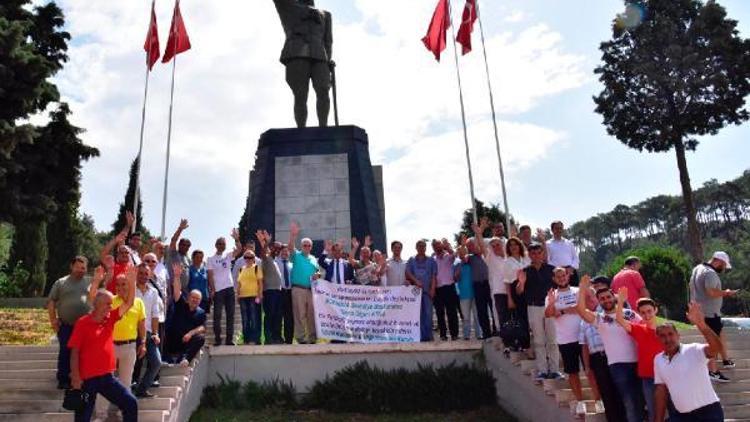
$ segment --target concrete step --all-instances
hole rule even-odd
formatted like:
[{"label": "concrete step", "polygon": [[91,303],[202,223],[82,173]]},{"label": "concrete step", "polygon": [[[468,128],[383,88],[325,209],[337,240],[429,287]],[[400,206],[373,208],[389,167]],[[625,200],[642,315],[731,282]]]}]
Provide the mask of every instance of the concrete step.
[{"label": "concrete step", "polygon": [[740,405],[750,403],[750,392],[746,391],[747,392],[729,393],[719,393],[720,400],[723,406],[732,405]]},{"label": "concrete step", "polygon": [[48,346],[0,346],[0,355],[8,353],[8,354],[29,353],[57,353],[59,349],[59,346]]},{"label": "concrete step", "polygon": [[0,362],[19,361],[36,361],[57,360],[58,355],[58,351],[50,352],[38,352],[40,353],[18,351],[20,352],[14,352],[0,353]]},{"label": "concrete step", "polygon": [[601,413],[587,413],[584,418],[584,422],[607,422],[606,415]]},{"label": "concrete step", "polygon": [[[64,396],[64,391],[56,389],[6,389],[4,390],[0,390],[0,397],[4,400],[62,400]],[[148,389],[150,392],[154,394],[159,398],[177,399],[181,393],[182,388],[178,387],[160,387]]]},{"label": "concrete step", "polygon": [[37,369],[57,369],[57,360],[0,360],[0,371],[4,370]]},{"label": "concrete step", "polygon": [[[12,413],[15,414],[20,414],[56,412],[63,412],[66,410],[62,408],[62,400],[7,400],[4,398],[0,400],[0,414]],[[140,400],[138,403],[139,410],[170,410],[175,400],[168,398],[151,398],[153,399]]]},{"label": "concrete step", "polygon": [[[575,399],[572,389],[561,389],[554,392],[555,399],[558,405],[566,405],[569,403],[574,401]],[[582,388],[584,400],[593,400],[593,390],[590,388]]]},{"label": "concrete step", "polygon": [[743,404],[739,405],[723,405],[724,412],[725,418],[750,418],[750,404]]},{"label": "concrete step", "polygon": [[[31,414],[0,414],[0,422],[39,422],[40,420],[46,422],[73,422],[74,418],[73,413],[67,412],[45,412],[47,413]],[[139,422],[166,422],[168,419],[168,412],[155,410],[153,411],[138,411],[138,418]],[[92,419],[96,422],[104,421],[101,419]]]}]

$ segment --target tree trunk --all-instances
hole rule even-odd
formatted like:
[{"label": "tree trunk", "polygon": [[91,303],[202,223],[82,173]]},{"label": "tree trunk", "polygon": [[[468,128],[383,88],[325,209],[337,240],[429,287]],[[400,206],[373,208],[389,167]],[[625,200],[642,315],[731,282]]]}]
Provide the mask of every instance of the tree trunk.
[{"label": "tree trunk", "polygon": [[683,201],[687,218],[688,238],[689,251],[694,263],[698,264],[703,261],[703,246],[696,216],[696,212],[686,159],[685,148],[681,138],[675,142],[675,147],[682,191]]}]

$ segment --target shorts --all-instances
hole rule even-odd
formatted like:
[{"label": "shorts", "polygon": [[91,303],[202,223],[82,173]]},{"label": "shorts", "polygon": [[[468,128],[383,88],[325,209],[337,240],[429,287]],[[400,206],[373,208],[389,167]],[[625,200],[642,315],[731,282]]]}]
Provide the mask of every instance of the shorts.
[{"label": "shorts", "polygon": [[721,317],[717,316],[713,317],[706,317],[705,320],[707,326],[713,330],[716,334],[716,335],[720,335],[722,331],[723,327],[723,323],[722,322]]},{"label": "shorts", "polygon": [[577,342],[571,343],[558,345],[559,350],[563,363],[563,370],[565,374],[576,374],[580,371],[582,360],[582,346]]}]

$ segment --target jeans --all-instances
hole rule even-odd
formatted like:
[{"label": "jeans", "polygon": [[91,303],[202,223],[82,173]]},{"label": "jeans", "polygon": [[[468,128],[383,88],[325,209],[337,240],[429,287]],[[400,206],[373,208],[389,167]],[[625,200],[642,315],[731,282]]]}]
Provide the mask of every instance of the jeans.
[{"label": "jeans", "polygon": [[497,321],[497,327],[498,331],[502,328],[503,324],[509,319],[508,298],[507,294],[494,294],[493,298],[498,320]]},{"label": "jeans", "polygon": [[264,327],[266,344],[280,344],[283,342],[281,337],[282,321],[282,294],[281,290],[265,290],[263,297]]},{"label": "jeans", "polygon": [[556,341],[556,332],[553,318],[545,318],[544,313],[545,308],[541,306],[528,306],[527,309],[529,323],[533,338],[532,340],[534,351],[536,358],[536,365],[538,373],[549,373],[559,371],[559,353]]},{"label": "jeans", "polygon": [[720,402],[715,402],[715,403],[705,406],[688,413],[682,414],[680,413],[670,414],[669,422],[720,422],[724,421],[724,414]]},{"label": "jeans", "polygon": [[91,378],[84,381],[81,389],[88,394],[89,398],[85,405],[83,410],[75,412],[75,422],[87,422],[91,420],[95,407],[97,394],[101,394],[102,396],[121,410],[123,422],[136,422],[138,419],[138,406],[137,401],[130,391],[117,380],[111,374]]},{"label": "jeans", "polygon": [[453,284],[436,288],[436,295],[434,305],[437,316],[438,327],[441,338],[446,338],[446,317],[447,315],[448,327],[451,338],[456,339],[458,336],[458,308],[459,302],[457,293]]},{"label": "jeans", "polygon": [[476,338],[480,338],[482,336],[480,328],[478,324],[474,299],[460,299],[460,308],[463,316],[462,333],[464,339],[468,340],[471,336],[472,321],[476,334]]},{"label": "jeans", "polygon": [[643,410],[644,406],[640,380],[637,375],[637,363],[615,363],[608,366],[614,383],[623,403],[625,410],[625,414],[628,422],[641,422],[643,419]]},{"label": "jeans", "polygon": [[429,295],[423,292],[421,300],[420,317],[420,341],[425,342],[433,341],[432,325],[433,317],[433,308],[432,301]]},{"label": "jeans", "polygon": [[57,367],[57,380],[59,384],[65,385],[69,385],[71,381],[70,378],[70,349],[66,346],[71,336],[73,329],[73,325],[66,324],[61,322],[57,335],[59,345],[59,349]]},{"label": "jeans", "polygon": [[655,402],[654,398],[655,386],[653,378],[641,378],[642,385],[642,389],[648,414],[648,422],[655,422]]},{"label": "jeans", "polygon": [[141,394],[146,392],[151,386],[158,374],[161,366],[161,354],[158,346],[151,337],[151,333],[147,334],[146,352],[145,359],[147,363],[147,368],[145,373],[138,384],[135,391],[136,394]]},{"label": "jeans", "polygon": [[478,317],[478,321],[482,331],[482,338],[486,338],[491,336],[492,332],[490,324],[490,319],[488,310],[491,303],[491,293],[489,284],[487,280],[482,281],[474,281],[473,286],[475,294],[475,299]]},{"label": "jeans", "polygon": [[589,355],[589,364],[597,384],[605,409],[606,420],[609,422],[625,422],[625,410],[611,376],[606,354],[603,352],[596,352]]},{"label": "jeans", "polygon": [[221,344],[221,329],[222,309],[226,310],[226,345],[233,344],[234,337],[234,333],[235,293],[234,289],[230,287],[222,290],[215,293],[213,298],[214,304],[213,326],[216,344]]},{"label": "jeans", "polygon": [[252,343],[257,345],[261,344],[261,305],[256,302],[256,297],[241,297],[239,301],[241,313],[243,340],[244,344],[251,344]]},{"label": "jeans", "polygon": [[292,344],[294,339],[294,319],[292,295],[291,289],[283,289],[281,292],[281,311],[283,323],[283,339],[285,344]]}]

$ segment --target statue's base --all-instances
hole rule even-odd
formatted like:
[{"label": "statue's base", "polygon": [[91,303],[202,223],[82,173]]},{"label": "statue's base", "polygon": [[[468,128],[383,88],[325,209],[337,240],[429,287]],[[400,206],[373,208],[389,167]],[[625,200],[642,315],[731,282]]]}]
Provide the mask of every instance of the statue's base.
[{"label": "statue's base", "polygon": [[250,186],[246,211],[242,221],[243,232],[253,235],[257,229],[264,229],[274,234],[274,238],[282,242],[288,240],[290,221],[297,221],[301,227],[300,238],[308,237],[314,240],[314,253],[320,252],[324,240],[348,240],[353,236],[360,238],[370,234],[376,248],[386,248],[386,240],[382,177],[382,167],[370,164],[367,133],[357,126],[338,126],[338,127],[291,129],[271,129],[261,135],[256,153],[254,169],[250,172]]}]

